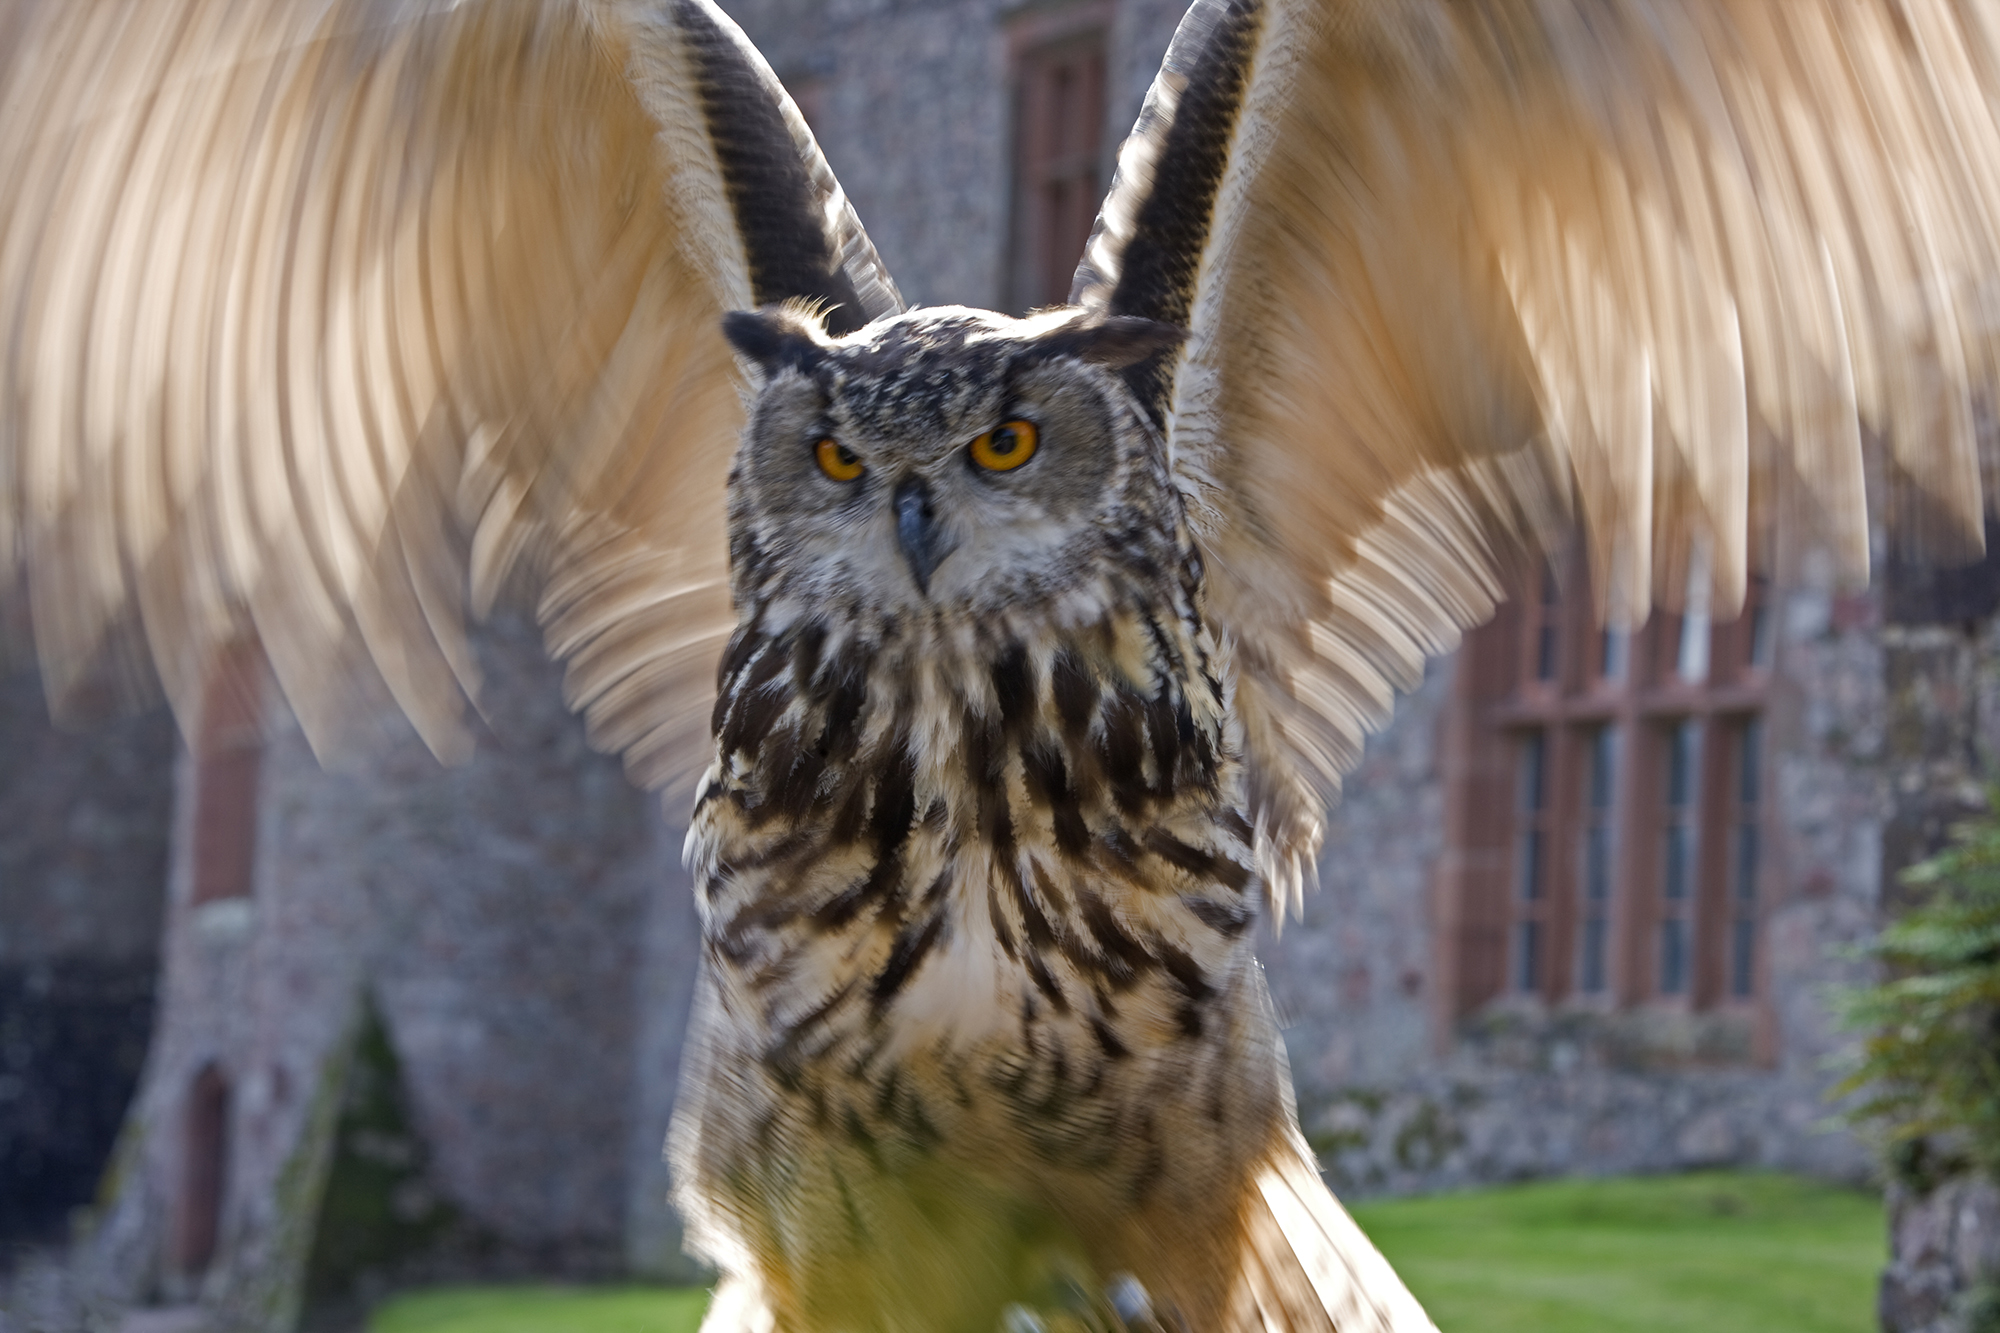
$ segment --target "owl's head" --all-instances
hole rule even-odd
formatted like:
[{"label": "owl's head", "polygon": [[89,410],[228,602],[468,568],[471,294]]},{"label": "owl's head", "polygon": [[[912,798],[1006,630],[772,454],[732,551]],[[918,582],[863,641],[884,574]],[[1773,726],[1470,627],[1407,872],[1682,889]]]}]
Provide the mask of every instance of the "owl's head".
[{"label": "owl's head", "polygon": [[897,619],[952,607],[974,612],[1047,603],[1176,530],[1178,513],[1160,435],[1117,372],[1178,343],[1182,330],[1147,320],[1087,318],[1072,310],[1020,319],[962,308],[913,309],[835,340],[804,308],[779,306],[727,317],[724,332],[762,381],[731,479],[732,576],[739,606],[860,606]]}]

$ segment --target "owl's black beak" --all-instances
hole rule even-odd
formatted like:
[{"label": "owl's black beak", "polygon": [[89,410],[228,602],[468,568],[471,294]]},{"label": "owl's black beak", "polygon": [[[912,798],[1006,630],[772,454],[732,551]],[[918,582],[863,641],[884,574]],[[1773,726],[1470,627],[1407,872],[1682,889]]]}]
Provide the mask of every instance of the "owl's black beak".
[{"label": "owl's black beak", "polygon": [[898,543],[921,592],[926,593],[932,573],[953,548],[943,535],[936,522],[929,488],[920,478],[908,477],[898,483],[891,497],[896,517]]}]

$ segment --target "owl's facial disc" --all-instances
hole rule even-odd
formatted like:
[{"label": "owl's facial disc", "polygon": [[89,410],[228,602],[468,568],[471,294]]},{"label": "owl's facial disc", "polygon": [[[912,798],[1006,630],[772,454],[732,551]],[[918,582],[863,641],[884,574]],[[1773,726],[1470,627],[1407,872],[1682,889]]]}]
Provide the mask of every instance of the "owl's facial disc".
[{"label": "owl's facial disc", "polygon": [[[1015,320],[981,311],[916,310],[831,342],[789,310],[730,317],[729,336],[764,379],[732,483],[731,524],[739,590],[763,605],[777,598],[809,616],[828,604],[868,605],[893,616],[920,615],[955,606],[978,612],[1050,599],[1092,577],[1103,566],[1111,534],[1130,526],[1133,511],[1158,512],[1164,485],[1157,438],[1138,419],[1123,385],[1074,335],[1075,320]],[[1177,330],[1118,328],[1126,344],[1157,351]]]}]

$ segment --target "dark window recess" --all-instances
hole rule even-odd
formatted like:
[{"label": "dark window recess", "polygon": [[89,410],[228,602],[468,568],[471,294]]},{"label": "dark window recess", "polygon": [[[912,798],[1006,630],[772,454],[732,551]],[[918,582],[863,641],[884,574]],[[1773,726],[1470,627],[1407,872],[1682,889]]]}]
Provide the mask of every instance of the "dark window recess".
[{"label": "dark window recess", "polygon": [[230,1100],[229,1082],[216,1064],[204,1065],[190,1087],[184,1111],[180,1190],[175,1211],[173,1239],[174,1266],[180,1273],[192,1275],[204,1272],[214,1258],[218,1244],[229,1154]]},{"label": "dark window recess", "polygon": [[[1959,624],[1983,619],[2000,609],[2000,521],[1989,515],[1985,520],[1983,556],[1964,550],[1956,560],[1919,558],[1899,549],[1893,540],[1881,577],[1885,617],[1892,625]],[[1942,532],[1951,522],[1939,516],[1927,523],[1914,518],[1900,526],[1903,532]]]},{"label": "dark window recess", "polygon": [[1019,311],[1065,302],[1102,198],[1105,106],[1105,58],[1103,33],[1091,30],[1021,54],[1016,65],[1015,170],[1017,185],[1012,247],[1011,304]]},{"label": "dark window recess", "polygon": [[0,1261],[9,1242],[51,1243],[66,1240],[70,1211],[91,1203],[141,1071],[153,1022],[156,960],[151,955],[141,960],[68,959],[0,968]]}]

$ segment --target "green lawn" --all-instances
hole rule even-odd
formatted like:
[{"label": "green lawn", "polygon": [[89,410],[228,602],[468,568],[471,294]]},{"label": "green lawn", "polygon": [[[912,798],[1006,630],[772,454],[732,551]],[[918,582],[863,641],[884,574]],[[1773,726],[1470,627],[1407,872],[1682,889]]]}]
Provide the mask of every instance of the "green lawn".
[{"label": "green lawn", "polygon": [[[1880,1197],[1775,1175],[1710,1173],[1660,1178],[1557,1182],[1358,1205],[1353,1213],[1410,1283],[1444,1333],[1871,1333],[1876,1275],[1885,1257]],[[437,1289],[399,1297],[376,1310],[368,1333],[694,1333],[705,1301],[705,1292],[637,1287],[587,1289],[521,1286]]]},{"label": "green lawn", "polygon": [[1442,1333],[1739,1333],[1873,1333],[1875,1280],[1887,1256],[1881,1197],[1772,1174],[1705,1173],[1656,1178],[1556,1182],[1359,1205],[1353,1213],[1425,1304]]},{"label": "green lawn", "polygon": [[369,1321],[367,1333],[694,1333],[708,1302],[705,1290],[631,1286],[590,1288],[524,1285],[438,1288],[397,1297],[378,1308]]}]

